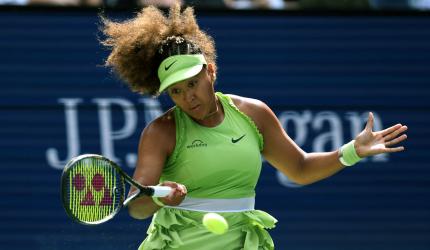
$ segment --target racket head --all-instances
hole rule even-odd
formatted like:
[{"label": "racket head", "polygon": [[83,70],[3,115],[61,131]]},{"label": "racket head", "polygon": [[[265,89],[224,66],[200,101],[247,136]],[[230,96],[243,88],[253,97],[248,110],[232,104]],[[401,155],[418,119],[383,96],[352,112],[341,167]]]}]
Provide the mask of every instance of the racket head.
[{"label": "racket head", "polygon": [[125,184],[123,176],[118,171],[119,167],[115,163],[100,155],[92,154],[86,154],[75,157],[68,162],[63,171],[61,181],[61,189],[62,203],[65,210],[69,217],[75,221],[87,225],[95,225],[100,224],[109,220],[117,214],[123,205],[125,194]]}]

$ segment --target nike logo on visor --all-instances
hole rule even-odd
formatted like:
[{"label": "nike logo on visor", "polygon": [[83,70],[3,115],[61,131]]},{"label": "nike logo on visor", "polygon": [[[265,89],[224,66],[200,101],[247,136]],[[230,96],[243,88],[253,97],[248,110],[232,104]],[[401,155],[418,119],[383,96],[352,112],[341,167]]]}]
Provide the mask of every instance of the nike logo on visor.
[{"label": "nike logo on visor", "polygon": [[231,138],[232,143],[236,143],[240,141],[241,139],[245,137],[246,134],[243,135],[237,139],[232,138],[232,140]]},{"label": "nike logo on visor", "polygon": [[168,71],[171,66],[177,62],[177,60],[175,60],[175,61],[171,63],[171,64],[167,66],[166,64],[165,66],[165,71]]}]

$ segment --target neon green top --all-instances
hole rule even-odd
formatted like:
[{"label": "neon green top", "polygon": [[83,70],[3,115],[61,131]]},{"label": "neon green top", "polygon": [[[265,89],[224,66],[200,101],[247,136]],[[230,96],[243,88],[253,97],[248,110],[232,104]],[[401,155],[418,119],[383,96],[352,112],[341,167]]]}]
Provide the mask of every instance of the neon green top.
[{"label": "neon green top", "polygon": [[176,182],[186,185],[188,192],[187,196],[195,198],[242,198],[255,196],[255,187],[260,174],[262,162],[261,153],[263,146],[263,138],[253,121],[236,107],[230,97],[218,92],[217,95],[224,109],[225,118],[217,127],[205,127],[197,123],[178,107],[174,109],[176,128],[176,145],[174,151],[167,161],[161,177],[161,181],[167,180]]},{"label": "neon green top", "polygon": [[[176,145],[163,170],[161,181],[167,180],[176,182],[186,185],[188,192],[187,197],[215,199],[244,198],[255,196],[255,187],[260,173],[262,162],[260,154],[263,148],[263,138],[253,121],[236,107],[230,98],[220,93],[216,93],[224,109],[225,117],[221,124],[212,128],[199,125],[177,107],[174,110],[176,126]],[[255,250],[274,250],[274,243],[267,230],[275,227],[276,219],[266,212],[259,210],[254,210],[238,212],[219,212],[229,223],[229,230],[221,236],[212,233],[205,229],[202,223],[202,219],[206,212],[180,209],[173,207],[163,207],[157,211],[148,230],[148,235],[140,246],[138,250],[195,250],[204,248],[206,250],[232,249]]]}]

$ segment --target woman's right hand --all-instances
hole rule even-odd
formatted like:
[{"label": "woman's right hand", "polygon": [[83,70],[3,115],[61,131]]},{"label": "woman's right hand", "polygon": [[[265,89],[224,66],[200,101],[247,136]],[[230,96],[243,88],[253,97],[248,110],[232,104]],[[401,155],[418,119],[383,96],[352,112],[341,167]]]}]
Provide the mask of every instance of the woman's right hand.
[{"label": "woman's right hand", "polygon": [[184,199],[187,193],[187,190],[185,186],[181,184],[174,182],[166,181],[162,183],[161,182],[161,186],[168,186],[172,188],[172,190],[168,196],[164,197],[160,197],[159,200],[164,204],[170,206],[178,206]]}]

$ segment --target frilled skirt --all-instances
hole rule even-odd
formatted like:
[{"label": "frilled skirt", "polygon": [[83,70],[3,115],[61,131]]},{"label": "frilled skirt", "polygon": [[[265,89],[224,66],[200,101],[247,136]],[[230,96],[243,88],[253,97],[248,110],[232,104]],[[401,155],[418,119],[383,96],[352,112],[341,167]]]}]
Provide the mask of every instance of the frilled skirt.
[{"label": "frilled skirt", "polygon": [[216,235],[206,230],[202,224],[202,218],[206,212],[200,212],[171,208],[161,208],[154,216],[152,222],[147,231],[148,235],[146,239],[140,244],[139,250],[168,250],[168,249],[181,250],[270,250],[274,249],[274,244],[272,239],[266,229],[270,229],[275,227],[276,219],[264,211],[256,210],[241,212],[226,212],[220,213],[227,221],[229,225],[229,230],[224,235]]}]

